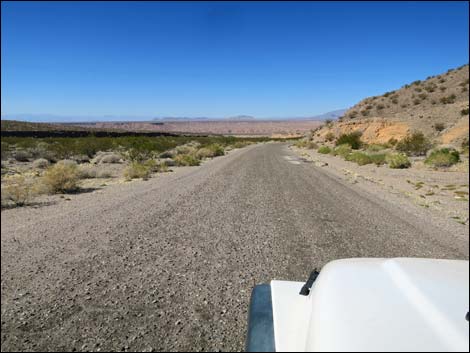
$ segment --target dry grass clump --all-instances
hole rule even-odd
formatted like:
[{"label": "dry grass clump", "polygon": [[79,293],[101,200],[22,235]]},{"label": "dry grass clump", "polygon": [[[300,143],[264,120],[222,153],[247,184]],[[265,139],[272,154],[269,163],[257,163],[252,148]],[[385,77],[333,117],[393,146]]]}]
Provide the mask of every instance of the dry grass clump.
[{"label": "dry grass clump", "polygon": [[52,166],[47,169],[44,174],[42,178],[43,183],[50,193],[64,193],[76,191],[78,188],[78,183],[80,178],[80,174],[77,165],[74,161],[68,160],[63,160]]},{"label": "dry grass clump", "polygon": [[147,180],[150,176],[152,171],[151,166],[151,165],[145,163],[139,162],[131,162],[125,169],[123,174],[127,181],[128,180],[140,178]]},{"label": "dry grass clump", "polygon": [[9,203],[15,206],[23,206],[28,204],[34,196],[38,193],[38,189],[36,184],[31,180],[26,179],[23,175],[14,175],[4,179],[4,184],[6,185],[2,187],[1,195],[2,197],[2,207],[7,205]]}]

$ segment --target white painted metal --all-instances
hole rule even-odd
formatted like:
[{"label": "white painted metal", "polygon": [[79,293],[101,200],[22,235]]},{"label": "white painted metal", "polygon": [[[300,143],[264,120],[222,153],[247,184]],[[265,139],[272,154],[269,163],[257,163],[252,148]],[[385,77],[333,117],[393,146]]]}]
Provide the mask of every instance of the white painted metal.
[{"label": "white painted metal", "polygon": [[308,297],[298,295],[303,283],[295,282],[271,281],[272,293],[276,351],[469,351],[469,322],[464,318],[469,309],[469,261],[418,259],[400,258],[396,259],[353,259],[333,261],[323,268]]}]

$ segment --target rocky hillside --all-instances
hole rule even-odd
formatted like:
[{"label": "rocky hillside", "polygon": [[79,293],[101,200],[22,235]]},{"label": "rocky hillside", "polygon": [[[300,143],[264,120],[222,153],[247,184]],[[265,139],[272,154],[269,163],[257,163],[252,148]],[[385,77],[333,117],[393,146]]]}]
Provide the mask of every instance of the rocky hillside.
[{"label": "rocky hillside", "polygon": [[436,142],[444,144],[460,144],[463,139],[468,138],[469,130],[469,64],[449,70],[445,73],[435,76],[431,76],[422,81],[419,80],[406,85],[394,91],[387,92],[380,96],[368,97],[351,108],[336,122],[322,128],[316,135],[321,139],[332,133],[336,135],[353,131],[362,131],[364,141],[378,143],[383,143],[392,138],[399,140],[412,131],[421,131]]}]

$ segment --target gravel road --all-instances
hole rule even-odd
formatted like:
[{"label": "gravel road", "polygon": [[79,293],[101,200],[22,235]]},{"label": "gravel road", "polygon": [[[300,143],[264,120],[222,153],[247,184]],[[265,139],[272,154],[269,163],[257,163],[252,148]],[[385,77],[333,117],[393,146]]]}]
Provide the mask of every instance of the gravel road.
[{"label": "gravel road", "polygon": [[1,211],[1,351],[18,350],[130,350],[243,350],[249,297],[253,285],[275,279],[304,280],[312,269],[334,259],[353,257],[384,257],[409,256],[469,259],[468,239],[456,235],[347,183],[317,167],[300,159],[283,144],[270,143],[246,148],[212,160],[199,167],[181,168],[172,173],[161,174],[150,180],[114,185],[95,192],[71,196],[71,200],[36,208],[28,207]]}]

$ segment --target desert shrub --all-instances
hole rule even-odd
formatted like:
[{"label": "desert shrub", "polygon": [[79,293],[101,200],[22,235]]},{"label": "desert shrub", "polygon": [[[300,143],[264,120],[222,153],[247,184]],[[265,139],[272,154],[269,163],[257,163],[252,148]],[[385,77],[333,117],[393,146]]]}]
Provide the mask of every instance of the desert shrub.
[{"label": "desert shrub", "polygon": [[195,154],[197,150],[198,149],[194,146],[187,144],[179,146],[177,146],[176,149],[177,154],[187,154],[185,155],[191,154]]},{"label": "desert shrub", "polygon": [[197,159],[194,155],[190,154],[177,154],[179,155],[175,156],[174,160],[177,166],[198,166],[200,163],[199,159]]},{"label": "desert shrub", "polygon": [[380,105],[377,105],[377,110],[382,110],[386,107],[382,104],[378,104]]},{"label": "desert shrub", "polygon": [[361,133],[356,131],[348,134],[342,134],[336,141],[336,146],[343,145],[341,144],[346,144],[350,145],[352,149],[357,149],[361,148],[362,144],[361,138],[362,134]]},{"label": "desert shrub", "polygon": [[331,148],[327,146],[320,146],[317,151],[319,152],[317,153],[325,154],[329,154],[331,152]]},{"label": "desert shrub", "polygon": [[413,102],[414,105],[419,105],[421,102],[421,100],[419,99],[414,99]]},{"label": "desert shrub", "polygon": [[462,153],[465,154],[469,154],[469,140],[470,139],[466,138],[462,141],[461,145]]},{"label": "desert shrub", "polygon": [[456,98],[455,94],[453,94],[451,95],[446,97],[442,97],[440,100],[441,103],[446,104],[450,104],[454,103]]},{"label": "desert shrub", "polygon": [[395,169],[401,169],[408,168],[412,165],[409,159],[406,155],[407,154],[399,153],[390,153],[392,154],[387,154],[385,160],[389,167]]},{"label": "desert shrub", "polygon": [[1,192],[2,196],[2,207],[3,205],[3,201],[9,201],[16,206],[23,206],[29,203],[34,196],[37,192],[36,186],[31,180],[27,180],[24,176],[20,175],[14,175],[5,179],[5,182]]},{"label": "desert shrub", "polygon": [[196,156],[197,158],[201,159],[214,157],[213,151],[210,149],[206,147],[202,148],[201,148],[197,151]]},{"label": "desert shrub", "polygon": [[373,154],[369,154],[369,156],[372,162],[373,163],[377,165],[382,165],[386,163],[386,158],[387,154],[385,153],[371,153]]},{"label": "desert shrub", "polygon": [[331,153],[336,156],[337,155],[342,156],[340,157],[345,158],[351,153],[352,149],[350,145],[348,144],[341,144],[343,145],[336,146]]},{"label": "desert shrub", "polygon": [[398,140],[396,138],[392,137],[388,140],[388,144],[391,146],[395,146],[398,142]]},{"label": "desert shrub", "polygon": [[42,169],[44,169],[48,167],[50,163],[49,162],[48,160],[43,158],[38,158],[40,159],[36,159],[33,163],[33,168]]},{"label": "desert shrub", "polygon": [[399,102],[400,101],[396,98],[394,98],[390,101],[394,104],[398,104]]},{"label": "desert shrub", "polygon": [[328,132],[325,136],[325,140],[330,142],[334,140],[335,139],[335,135],[334,133],[330,131],[331,132]]},{"label": "desert shrub", "polygon": [[445,128],[445,124],[443,123],[435,123],[434,125],[434,129],[439,132],[443,131]]},{"label": "desert shrub", "polygon": [[361,165],[371,164],[372,162],[372,160],[369,155],[363,152],[357,151],[355,151],[346,156],[345,160],[350,161],[357,163],[357,164],[363,166]]},{"label": "desert shrub", "polygon": [[224,149],[221,145],[217,144],[211,144],[206,147],[207,148],[213,152],[213,157],[219,156],[223,156],[225,154]]},{"label": "desert shrub", "polygon": [[407,155],[411,155],[416,156],[425,155],[426,153],[432,146],[431,142],[426,138],[422,132],[415,132],[412,134],[407,136],[396,144],[396,150],[406,153]]},{"label": "desert shrub", "polygon": [[44,174],[42,178],[44,184],[50,192],[55,193],[63,193],[72,192],[78,189],[78,183],[80,176],[79,171],[77,165],[74,161],[67,160],[63,160],[52,166],[47,169]]},{"label": "desert shrub", "polygon": [[462,116],[469,115],[469,109],[468,107],[466,108],[461,110],[460,113]]},{"label": "desert shrub", "polygon": [[139,178],[141,178],[145,180],[149,178],[151,174],[151,166],[145,163],[134,161],[129,164],[125,169],[123,173],[124,177],[128,180]]},{"label": "desert shrub", "polygon": [[17,161],[21,162],[25,162],[29,161],[30,157],[31,159],[32,157],[31,153],[25,150],[16,150],[15,152],[14,150],[13,156]]},{"label": "desert shrub", "polygon": [[432,151],[425,161],[425,164],[430,165],[434,167],[449,167],[459,162],[460,160],[460,156],[459,152],[454,149],[447,148],[443,148]]}]

